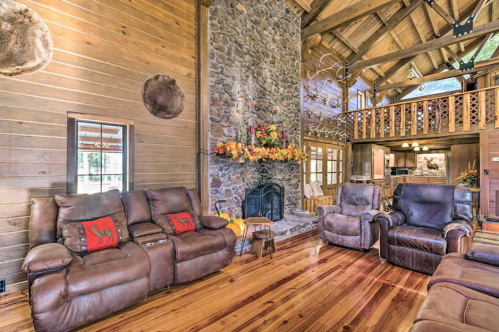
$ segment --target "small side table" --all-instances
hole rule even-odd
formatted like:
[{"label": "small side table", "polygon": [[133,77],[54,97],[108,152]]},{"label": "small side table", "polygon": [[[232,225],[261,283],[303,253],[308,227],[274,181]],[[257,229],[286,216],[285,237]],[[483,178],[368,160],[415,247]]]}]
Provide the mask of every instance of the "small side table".
[{"label": "small side table", "polygon": [[269,249],[270,255],[272,259],[272,251],[276,252],[274,239],[276,234],[272,231],[268,232],[264,230],[253,232],[253,238],[250,252],[254,254],[260,259],[262,256],[264,249]]},{"label": "small side table", "polygon": [[[264,217],[252,217],[244,220],[245,225],[246,225],[241,244],[241,249],[240,256],[241,256],[245,246],[249,228],[251,226],[253,226],[255,232],[260,231],[267,235],[266,238],[270,240],[272,233],[270,228],[273,224],[273,222]],[[272,247],[268,246],[270,256],[272,259]]]}]

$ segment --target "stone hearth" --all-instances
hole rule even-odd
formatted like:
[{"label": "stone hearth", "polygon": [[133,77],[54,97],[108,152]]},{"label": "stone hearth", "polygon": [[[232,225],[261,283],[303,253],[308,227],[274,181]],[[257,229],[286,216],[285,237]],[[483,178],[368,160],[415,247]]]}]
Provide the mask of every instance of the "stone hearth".
[{"label": "stone hearth", "polygon": [[[295,215],[285,215],[284,219],[278,222],[276,222],[271,226],[271,230],[276,233],[275,241],[281,241],[299,234],[310,230],[318,228],[318,217],[307,218],[294,216]],[[249,250],[251,246],[251,241],[252,237],[253,227],[251,227],[248,233],[248,239],[245,244],[243,252]],[[240,253],[241,249],[242,236],[238,238],[236,246],[236,253]]]}]

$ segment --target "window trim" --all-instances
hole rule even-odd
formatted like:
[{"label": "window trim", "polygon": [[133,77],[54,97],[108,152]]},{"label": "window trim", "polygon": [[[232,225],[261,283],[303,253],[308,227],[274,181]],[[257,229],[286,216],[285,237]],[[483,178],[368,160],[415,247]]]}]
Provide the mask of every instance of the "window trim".
[{"label": "window trim", "polygon": [[124,186],[123,191],[134,191],[134,185],[134,122],[133,120],[113,118],[86,114],[72,113],[68,113],[67,124],[67,194],[76,194],[77,186],[77,161],[78,149],[77,145],[78,139],[77,135],[78,131],[77,128],[78,122],[92,122],[100,124],[118,125],[124,127],[125,143],[125,154],[126,160],[124,164],[126,165],[124,173]]}]

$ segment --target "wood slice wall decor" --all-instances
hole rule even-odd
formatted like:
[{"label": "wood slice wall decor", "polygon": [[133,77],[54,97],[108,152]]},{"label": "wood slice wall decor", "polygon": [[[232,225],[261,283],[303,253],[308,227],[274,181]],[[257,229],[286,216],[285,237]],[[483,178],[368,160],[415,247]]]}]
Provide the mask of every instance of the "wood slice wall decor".
[{"label": "wood slice wall decor", "polygon": [[184,99],[185,99],[183,91],[177,83],[175,79],[167,75],[161,74],[157,74],[150,77],[144,82],[143,91],[143,100],[146,107],[152,115],[162,119],[170,119],[178,117],[184,109]]},{"label": "wood slice wall decor", "polygon": [[2,0],[0,3],[0,75],[9,76],[31,73],[41,70],[50,62],[53,52],[53,43],[51,38],[49,29],[41,18],[31,8],[24,4],[10,0]]}]

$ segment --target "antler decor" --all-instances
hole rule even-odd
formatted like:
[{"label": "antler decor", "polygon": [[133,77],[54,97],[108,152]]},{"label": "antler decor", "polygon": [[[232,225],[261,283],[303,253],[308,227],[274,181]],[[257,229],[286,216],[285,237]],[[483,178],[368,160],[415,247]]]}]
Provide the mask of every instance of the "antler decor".
[{"label": "antler decor", "polygon": [[330,114],[332,113],[327,114],[323,111],[315,110],[311,108],[307,111],[309,118],[314,118],[312,117],[317,116],[321,122],[326,119],[329,115],[329,122],[332,126],[336,120],[338,128],[341,124],[346,123],[346,114],[342,113],[334,115]]},{"label": "antler decor", "polygon": [[[315,72],[311,77],[309,69],[307,72],[308,82],[304,86],[310,98],[314,101],[322,101],[324,105],[328,105],[334,108],[338,108],[349,101],[347,97],[347,101],[339,102],[342,95],[336,96],[336,104],[331,104],[331,100],[334,96],[327,91],[327,90],[333,83],[337,83],[339,85],[345,85],[347,82],[347,78],[341,78],[340,74],[344,67],[338,61],[328,67],[322,68],[323,63],[323,59],[328,56],[333,56],[332,52],[322,56],[319,61],[319,65]],[[317,88],[312,88],[312,82],[315,77],[323,75],[326,76],[325,73],[329,71],[333,72],[332,78],[325,78],[321,91]]]},{"label": "antler decor", "polygon": [[339,140],[346,139],[350,138],[349,137],[345,131],[341,131],[335,128],[330,128],[323,124],[310,124],[308,130],[308,135],[311,136],[315,134],[318,138],[319,137],[324,134],[325,139],[326,138],[331,137],[333,140],[337,135]]}]

